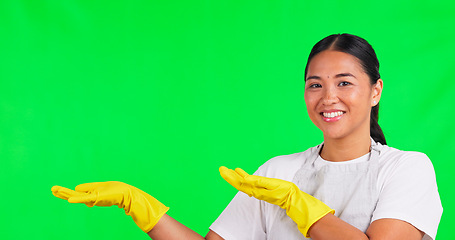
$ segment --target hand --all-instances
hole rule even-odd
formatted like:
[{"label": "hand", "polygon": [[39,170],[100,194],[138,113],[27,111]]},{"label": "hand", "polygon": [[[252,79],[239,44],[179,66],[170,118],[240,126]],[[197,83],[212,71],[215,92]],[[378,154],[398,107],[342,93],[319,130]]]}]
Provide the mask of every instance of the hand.
[{"label": "hand", "polygon": [[311,226],[321,218],[330,213],[334,214],[334,210],[330,208],[322,202],[308,194],[301,191],[294,183],[280,179],[263,177],[261,176],[250,175],[238,167],[235,171],[224,167],[220,167],[220,174],[225,180],[237,189],[260,200],[263,200],[272,204],[277,205],[286,210],[287,215],[297,224],[300,231],[304,236],[309,237],[308,231]]},{"label": "hand", "polygon": [[279,179],[250,175],[240,168],[236,168],[235,171],[222,166],[220,169],[220,174],[224,179],[238,190],[243,192],[260,200],[263,200],[272,204],[280,206],[282,208],[286,209],[286,201],[289,197],[295,193],[296,189],[298,190],[297,186],[291,182]]},{"label": "hand", "polygon": [[83,203],[90,207],[97,206],[111,206],[115,205],[124,209],[127,215],[131,215],[136,224],[145,232],[149,232],[156,224],[162,216],[166,213],[169,208],[164,205],[154,198],[146,193],[130,185],[120,182],[96,182],[94,183],[87,183],[76,186],[75,191],[70,189],[59,186],[54,186],[51,190],[56,197],[66,200],[71,203]]}]

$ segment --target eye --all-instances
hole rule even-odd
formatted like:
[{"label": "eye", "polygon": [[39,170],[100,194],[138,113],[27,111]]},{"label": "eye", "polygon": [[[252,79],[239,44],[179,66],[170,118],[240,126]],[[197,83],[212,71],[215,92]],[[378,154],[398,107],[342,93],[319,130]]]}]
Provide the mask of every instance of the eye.
[{"label": "eye", "polygon": [[341,82],[337,85],[340,86],[346,86],[351,85],[351,83],[346,81],[342,81],[344,82]]},{"label": "eye", "polygon": [[313,84],[311,84],[307,87],[310,88],[318,88],[323,87],[319,84],[315,83]]}]

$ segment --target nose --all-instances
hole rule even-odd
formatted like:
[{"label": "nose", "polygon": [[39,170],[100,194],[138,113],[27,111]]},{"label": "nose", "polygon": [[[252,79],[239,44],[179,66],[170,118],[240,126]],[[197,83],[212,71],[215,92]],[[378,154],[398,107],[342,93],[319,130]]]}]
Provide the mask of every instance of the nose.
[{"label": "nose", "polygon": [[323,90],[322,103],[322,104],[327,106],[330,105],[337,103],[339,101],[336,90],[332,87],[328,87]]}]

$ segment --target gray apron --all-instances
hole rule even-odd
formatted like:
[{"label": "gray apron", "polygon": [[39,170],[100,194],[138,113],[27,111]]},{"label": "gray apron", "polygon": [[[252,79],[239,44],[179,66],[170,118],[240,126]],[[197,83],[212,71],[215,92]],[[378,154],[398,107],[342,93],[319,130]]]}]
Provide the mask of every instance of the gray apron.
[{"label": "gray apron", "polygon": [[[338,165],[334,164],[326,164],[316,160],[322,147],[322,144],[316,147],[296,173],[292,181],[303,191],[311,195],[320,200],[336,211],[334,215],[357,228],[365,233],[368,228],[379,197],[379,193],[377,189],[378,167],[378,158],[381,146],[372,140],[368,161],[342,164]],[[268,230],[267,235],[267,239],[272,240],[278,240],[285,236],[287,240],[294,240],[308,239],[303,236],[298,229],[296,224],[287,216],[285,210],[277,211],[276,220]]]}]

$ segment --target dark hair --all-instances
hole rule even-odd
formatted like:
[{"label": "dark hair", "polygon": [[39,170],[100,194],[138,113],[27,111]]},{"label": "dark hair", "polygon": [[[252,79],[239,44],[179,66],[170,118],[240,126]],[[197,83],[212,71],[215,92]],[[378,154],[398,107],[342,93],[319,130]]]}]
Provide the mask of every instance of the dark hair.
[{"label": "dark hair", "polygon": [[[305,80],[306,78],[309,64],[312,58],[319,53],[325,50],[333,50],[347,53],[357,58],[360,62],[366,74],[369,76],[371,84],[376,84],[380,77],[379,70],[379,62],[375,53],[371,45],[364,39],[354,35],[348,34],[334,34],[326,37],[314,45],[310,53],[305,70]],[[378,123],[379,102],[377,105],[371,108],[370,125],[370,135],[376,142],[380,142],[381,144],[386,145],[385,137]]]}]

